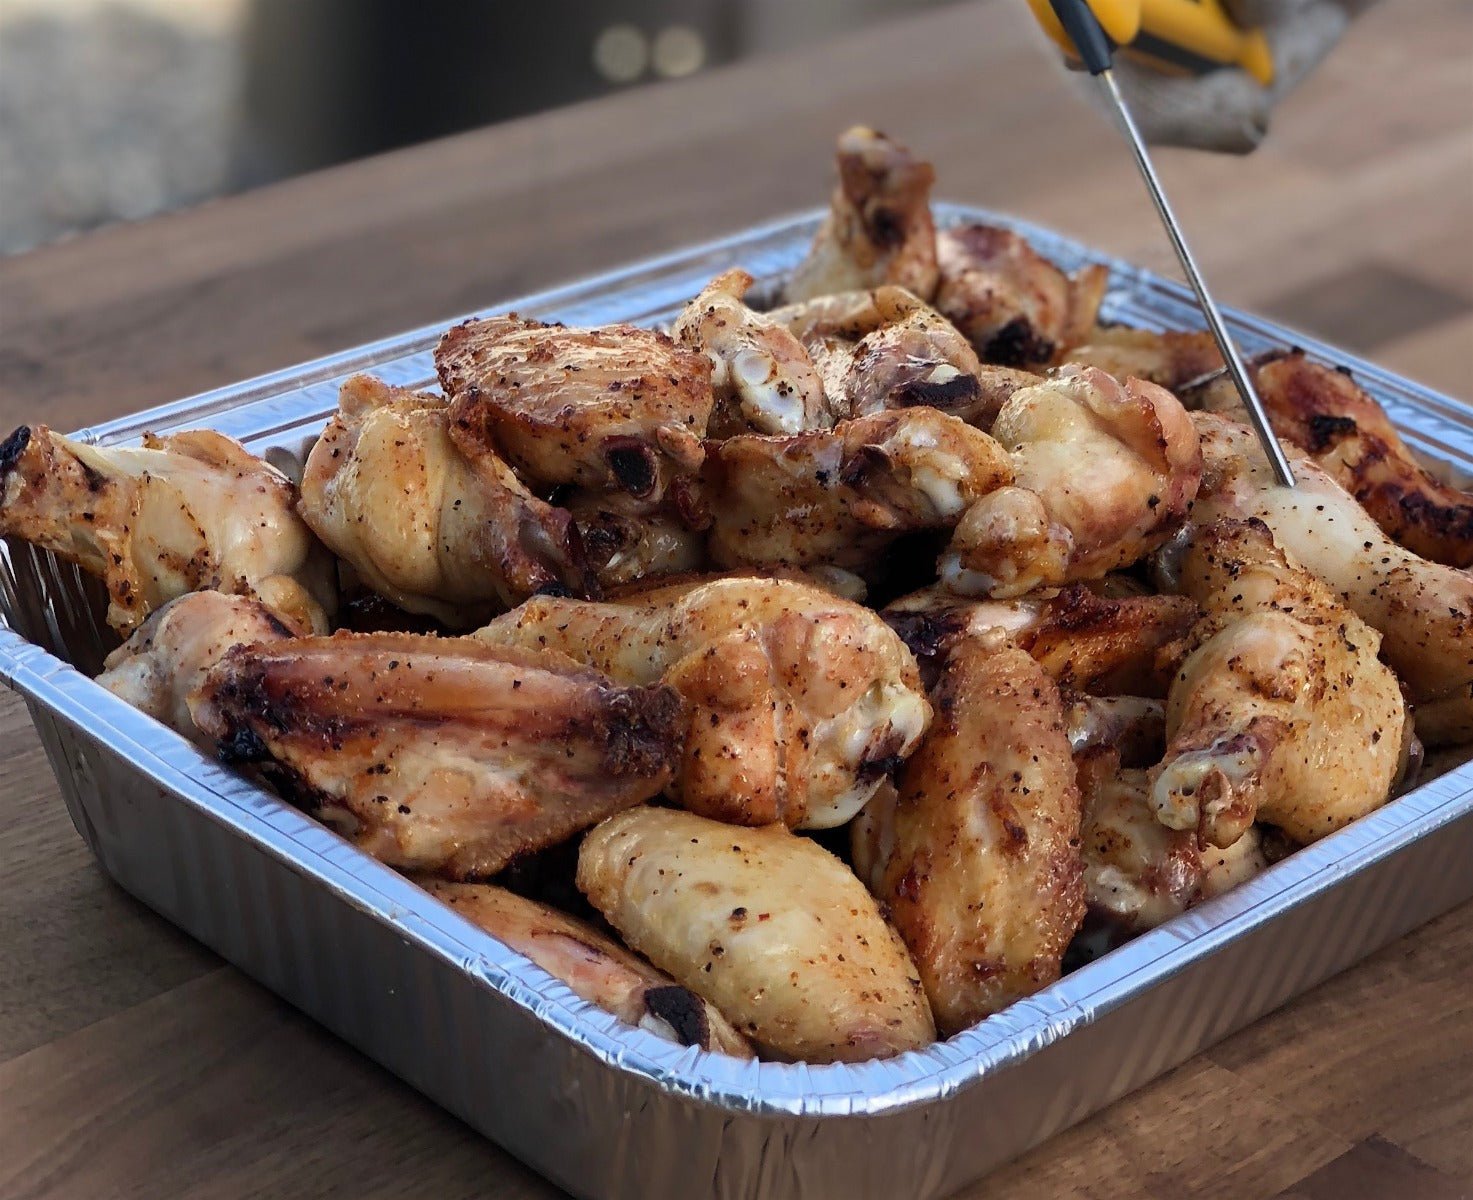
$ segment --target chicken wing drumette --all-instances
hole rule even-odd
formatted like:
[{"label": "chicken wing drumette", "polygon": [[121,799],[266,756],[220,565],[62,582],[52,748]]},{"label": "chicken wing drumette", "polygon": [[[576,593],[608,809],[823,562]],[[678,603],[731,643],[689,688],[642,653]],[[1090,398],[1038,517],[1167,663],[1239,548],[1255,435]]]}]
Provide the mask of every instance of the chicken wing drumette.
[{"label": "chicken wing drumette", "polygon": [[492,875],[519,855],[554,844],[615,811],[651,798],[668,784],[679,753],[679,700],[668,688],[623,688],[561,656],[492,646],[476,640],[403,634],[338,634],[269,645],[235,648],[211,672],[189,704],[196,723],[231,761],[260,763],[266,776],[364,849],[395,867],[469,878]]},{"label": "chicken wing drumette", "polygon": [[671,332],[682,345],[705,354],[711,361],[715,404],[708,431],[711,437],[720,438],[743,432],[786,434],[831,427],[836,419],[820,375],[803,343],[783,324],[748,307],[743,298],[753,283],[752,275],[740,270],[729,270],[712,281],[678,317]]},{"label": "chicken wing drumette", "polygon": [[1274,824],[1299,843],[1309,843],[1384,804],[1404,763],[1411,736],[1407,710],[1395,675],[1376,657],[1382,640],[1320,580],[1287,558],[1262,521],[1226,521],[1198,530],[1181,566],[1181,585],[1206,613],[1187,639],[1190,650],[1167,696],[1167,753],[1152,775],[1151,801],[1160,821],[1172,829],[1197,831],[1204,843],[1231,847],[1256,818]]},{"label": "chicken wing drumette", "polygon": [[1358,503],[1316,463],[1292,447],[1285,446],[1299,486],[1292,489],[1279,487],[1251,428],[1212,413],[1194,413],[1207,468],[1193,519],[1206,524],[1222,517],[1257,518],[1266,523],[1281,548],[1340,595],[1362,620],[1382,634],[1382,655],[1402,681],[1417,712],[1418,735],[1429,747],[1455,743],[1473,729],[1473,573],[1423,559],[1392,541]]},{"label": "chicken wing drumette", "polygon": [[288,621],[324,632],[336,599],[331,560],[295,511],[296,489],[282,474],[221,433],[201,430],[162,436],[145,435],[141,447],[97,447],[74,441],[39,425],[19,428],[0,445],[0,536],[13,536],[51,551],[103,580],[109,596],[108,623],[125,637],[162,604],[188,592],[209,589],[255,596]]},{"label": "chicken wing drumette", "polygon": [[703,458],[702,444],[714,402],[709,358],[678,345],[665,334],[624,324],[583,330],[507,316],[464,322],[444,334],[434,354],[440,380],[452,402],[450,434],[468,459],[486,449],[507,459],[534,489],[564,484],[600,489],[620,489],[639,499],[658,501],[672,481],[695,473]]},{"label": "chicken wing drumette", "polygon": [[925,1046],[935,1039],[935,1026],[907,950],[849,868],[817,844],[778,825],[743,830],[683,812],[647,807],[618,815],[595,828],[582,843],[577,874],[579,888],[631,946],[719,1009],[768,1056],[816,1063],[884,1058]]},{"label": "chicken wing drumette", "polygon": [[790,302],[893,282],[927,299],[937,284],[936,237],[928,200],[935,173],[930,163],[915,159],[906,148],[873,130],[858,125],[841,134],[837,147],[839,182],[832,196],[831,207],[805,260],[796,268],[786,286],[786,297]]},{"label": "chicken wing drumette", "polygon": [[706,542],[711,519],[695,487],[678,487],[656,508],[621,491],[599,492],[577,488],[561,500],[576,524],[587,569],[602,592],[645,580],[700,571],[707,561]]},{"label": "chicken wing drumette", "polygon": [[473,626],[536,592],[552,588],[583,593],[590,587],[571,515],[533,496],[503,460],[486,447],[464,455],[449,435],[449,406],[441,398],[394,387],[362,374],[343,383],[338,410],[309,454],[303,476],[299,511],[318,536],[353,569],[362,583],[406,611],[430,616],[452,628]]},{"label": "chicken wing drumette", "polygon": [[[1195,383],[1223,366],[1221,354],[1212,335],[1206,331],[1155,331],[1122,326],[1106,326],[1091,330],[1082,345],[1066,347],[1063,352],[1068,361],[1096,367],[1119,379],[1135,378],[1155,384],[1177,395],[1186,385]],[[1191,395],[1179,395],[1185,404],[1192,404]]]},{"label": "chicken wing drumette", "polygon": [[567,985],[580,998],[666,1040],[744,1058],[754,1057],[750,1044],[713,1005],[679,984],[589,925],[548,906],[493,885],[429,880],[422,880],[423,887],[460,914]]},{"label": "chicken wing drumette", "polygon": [[1080,798],[1058,689],[1033,659],[996,635],[962,641],[952,652],[932,697],[936,715],[932,727],[898,776],[896,789],[881,792],[853,824],[854,862],[888,912],[914,957],[942,1034],[957,1032],[1059,978],[1062,956],[1085,913],[1080,853]]},{"label": "chicken wing drumette", "polygon": [[971,507],[962,519],[940,564],[942,581],[961,594],[1013,597],[1041,587],[1097,578],[1144,558],[1182,526],[1197,492],[1203,461],[1193,421],[1174,397],[1157,386],[1130,379],[1122,383],[1096,368],[1065,366],[1044,383],[1018,391],[1004,404],[992,434],[1009,452],[1016,476],[1015,486],[996,489]]},{"label": "chicken wing drumette", "polygon": [[899,638],[873,612],[805,582],[734,576],[684,582],[636,592],[602,604],[538,596],[474,635],[494,644],[559,650],[629,685],[669,684],[685,699],[688,719],[680,765],[669,791],[694,812],[739,824],[758,825],[781,820],[792,827],[825,828],[843,824],[864,804],[896,761],[911,752],[931,716],[913,659]]},{"label": "chicken wing drumette", "polygon": [[[1301,350],[1268,355],[1254,364],[1255,383],[1277,434],[1307,451],[1317,463],[1358,501],[1392,539],[1421,557],[1465,569],[1473,565],[1473,496],[1434,477],[1415,458],[1377,401],[1355,383],[1349,374],[1310,360]],[[1247,420],[1236,391],[1217,383],[1204,396],[1203,407],[1239,419]]]},{"label": "chicken wing drumette", "polygon": [[1017,367],[1035,367],[1054,362],[1060,352],[1077,343],[1094,327],[1108,279],[1107,269],[1090,265],[1071,278],[1035,251],[1023,237],[1009,230],[981,224],[970,224],[940,232],[936,239],[940,279],[935,295],[935,306],[970,340],[984,361]]},{"label": "chicken wing drumette", "polygon": [[706,499],[713,518],[708,545],[714,562],[721,566],[787,566],[834,565],[866,576],[880,567],[887,547],[907,531],[953,527],[977,499],[1012,480],[1008,457],[993,439],[959,419],[925,407],[881,412],[840,423],[835,429],[783,438],[744,435],[712,446],[703,475]]}]

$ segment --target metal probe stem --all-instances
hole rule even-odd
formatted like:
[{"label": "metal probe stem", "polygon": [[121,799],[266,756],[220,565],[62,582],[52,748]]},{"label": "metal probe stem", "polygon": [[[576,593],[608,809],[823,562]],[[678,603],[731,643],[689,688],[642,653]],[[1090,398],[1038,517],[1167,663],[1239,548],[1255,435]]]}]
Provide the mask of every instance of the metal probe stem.
[{"label": "metal probe stem", "polygon": [[1121,93],[1111,70],[1105,69],[1096,74],[1108,94],[1129,142],[1137,165],[1179,260],[1225,361],[1226,367],[1246,405],[1248,414],[1280,485],[1293,488],[1296,482],[1291,467],[1275,435],[1263,405],[1219,311],[1208,290],[1158,178],[1141,134]]}]

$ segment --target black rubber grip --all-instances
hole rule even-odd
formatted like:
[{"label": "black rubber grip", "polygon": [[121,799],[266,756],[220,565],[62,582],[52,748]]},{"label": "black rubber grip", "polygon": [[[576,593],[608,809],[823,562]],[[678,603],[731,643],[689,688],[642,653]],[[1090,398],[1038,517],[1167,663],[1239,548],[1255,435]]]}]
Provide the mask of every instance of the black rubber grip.
[{"label": "black rubber grip", "polygon": [[1094,76],[1111,68],[1113,47],[1103,28],[1085,0],[1051,0],[1053,10],[1073,43],[1084,66]]}]

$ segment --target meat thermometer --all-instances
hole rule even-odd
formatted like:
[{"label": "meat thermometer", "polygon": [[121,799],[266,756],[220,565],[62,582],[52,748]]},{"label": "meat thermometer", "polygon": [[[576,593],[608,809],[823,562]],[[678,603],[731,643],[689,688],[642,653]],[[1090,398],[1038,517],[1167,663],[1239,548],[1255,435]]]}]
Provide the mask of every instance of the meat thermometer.
[{"label": "meat thermometer", "polygon": [[[1137,165],[1181,265],[1243,402],[1280,486],[1294,487],[1295,479],[1248,372],[1200,272],[1153,165],[1144,140],[1126,104],[1112,70],[1113,49],[1139,41],[1143,29],[1151,30],[1145,49],[1151,58],[1180,63],[1183,58],[1241,65],[1262,82],[1272,80],[1272,61],[1262,36],[1238,32],[1216,0],[1090,0],[1028,0],[1045,31],[1074,54],[1100,84],[1131,147]],[[1181,47],[1175,58],[1162,52],[1162,45]],[[1168,12],[1181,19],[1169,24],[1160,18]],[[1180,10],[1194,10],[1196,16],[1189,22]]]}]

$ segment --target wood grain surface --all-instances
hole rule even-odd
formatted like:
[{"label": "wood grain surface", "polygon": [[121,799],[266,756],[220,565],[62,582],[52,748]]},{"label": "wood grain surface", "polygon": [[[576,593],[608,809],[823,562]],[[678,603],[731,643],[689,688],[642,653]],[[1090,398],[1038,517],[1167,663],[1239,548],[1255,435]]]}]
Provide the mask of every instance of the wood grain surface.
[{"label": "wood grain surface", "polygon": [[[1015,211],[1166,271],[1170,254],[1123,150],[1046,59],[1016,2],[998,0],[913,16],[805,50],[404,151],[135,225],[117,227],[0,263],[0,427],[38,419],[63,429],[86,425],[823,201],[833,134],[855,120],[879,125],[935,159],[941,196]],[[0,693],[0,1109],[0,1197],[546,1197],[552,1187],[124,896],[100,874],[72,829],[22,704]],[[1269,146],[1247,160],[1163,152],[1161,169],[1221,299],[1280,317],[1465,398],[1473,372],[1473,13],[1469,0],[1390,0],[1363,20],[1321,73],[1281,110]],[[1473,907],[1428,926],[976,1185],[968,1197],[1456,1197],[1473,1191]]]}]

